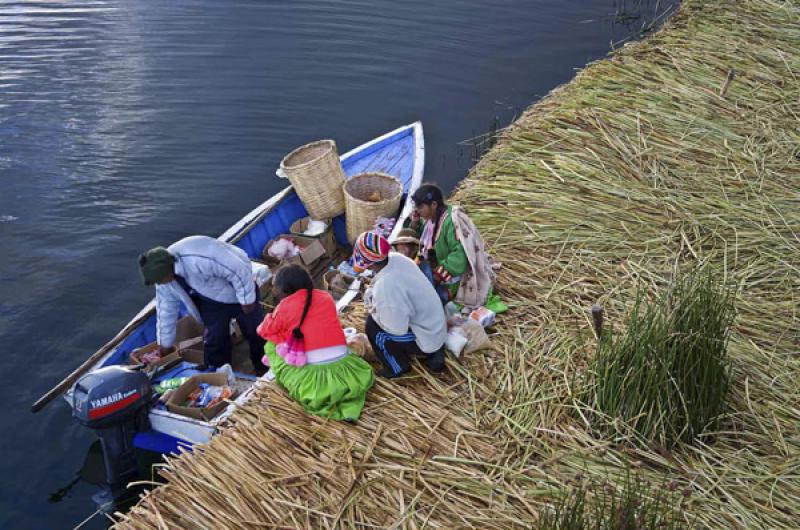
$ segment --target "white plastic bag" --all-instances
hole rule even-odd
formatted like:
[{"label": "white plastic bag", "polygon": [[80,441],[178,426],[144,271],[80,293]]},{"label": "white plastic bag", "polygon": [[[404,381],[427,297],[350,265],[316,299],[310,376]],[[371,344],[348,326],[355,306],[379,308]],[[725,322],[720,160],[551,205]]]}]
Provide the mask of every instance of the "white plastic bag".
[{"label": "white plastic bag", "polygon": [[445,344],[446,349],[458,359],[461,355],[461,354],[468,342],[468,340],[462,328],[457,326],[452,328],[448,332]]},{"label": "white plastic bag", "polygon": [[467,340],[463,353],[468,354],[480,350],[491,348],[492,346],[491,342],[486,332],[481,324],[474,320],[469,319],[460,327]]},{"label": "white plastic bag", "polygon": [[309,218],[309,221],[306,229],[303,233],[303,235],[308,236],[316,236],[322,234],[327,228],[327,224],[323,221],[321,221]]},{"label": "white plastic bag", "polygon": [[268,250],[268,254],[272,257],[278,259],[283,259],[297,255],[300,253],[300,249],[291,241],[287,239],[282,238],[273,243]]},{"label": "white plastic bag", "polygon": [[355,333],[350,335],[346,335],[346,342],[349,350],[363,358],[371,358],[372,349],[367,336],[363,333]]},{"label": "white plastic bag", "polygon": [[220,367],[216,371],[216,373],[223,373],[227,375],[228,386],[233,387],[236,382],[236,378],[233,370],[230,364],[226,364]]},{"label": "white plastic bag", "polygon": [[264,264],[250,261],[251,263],[253,278],[258,287],[261,287],[269,281],[273,275],[272,271]]}]

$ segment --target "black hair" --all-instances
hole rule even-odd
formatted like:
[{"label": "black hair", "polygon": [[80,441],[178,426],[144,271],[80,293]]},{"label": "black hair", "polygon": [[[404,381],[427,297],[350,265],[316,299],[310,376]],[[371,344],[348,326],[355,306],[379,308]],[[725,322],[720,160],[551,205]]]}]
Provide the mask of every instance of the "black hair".
[{"label": "black hair", "polygon": [[306,299],[302,315],[299,323],[292,331],[293,337],[298,340],[303,339],[303,334],[301,328],[309,310],[311,304],[313,292],[313,281],[306,269],[299,265],[295,264],[282,267],[277,273],[272,284],[285,294],[290,295],[302,289],[306,289]]},{"label": "black hair", "polygon": [[436,201],[440,207],[445,206],[444,198],[442,190],[438,185],[431,183],[422,183],[412,195],[412,199],[415,205],[433,204],[432,202]]},{"label": "black hair", "polygon": [[442,190],[438,185],[431,183],[422,183],[412,195],[412,200],[416,206],[423,205],[429,205],[436,201],[438,206],[435,213],[434,222],[434,234],[437,232],[439,223],[443,214],[447,207],[444,200],[444,196]]}]

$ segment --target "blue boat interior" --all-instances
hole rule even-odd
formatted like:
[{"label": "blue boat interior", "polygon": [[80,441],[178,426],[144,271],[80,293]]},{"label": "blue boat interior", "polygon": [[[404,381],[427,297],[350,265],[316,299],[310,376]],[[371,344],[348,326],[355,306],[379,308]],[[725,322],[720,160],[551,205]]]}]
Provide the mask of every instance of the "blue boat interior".
[{"label": "blue boat interior", "polygon": [[[403,184],[405,192],[403,200],[404,204],[412,179],[414,167],[415,145],[414,127],[410,126],[363,149],[357,151],[341,161],[347,178],[365,172],[383,172],[397,177]],[[292,191],[278,203],[254,225],[242,227],[243,231],[233,235],[231,239],[238,239],[234,244],[240,247],[252,258],[258,258],[261,254],[264,246],[271,240],[279,235],[289,233],[289,228],[293,222],[308,215],[307,211],[297,195]],[[113,351],[102,366],[126,364],[131,351],[156,341],[156,317],[154,313],[130,333]],[[333,220],[333,227],[337,241],[341,246],[347,246],[344,214]],[[188,314],[183,306],[180,316]],[[171,372],[162,376],[178,377]]]}]

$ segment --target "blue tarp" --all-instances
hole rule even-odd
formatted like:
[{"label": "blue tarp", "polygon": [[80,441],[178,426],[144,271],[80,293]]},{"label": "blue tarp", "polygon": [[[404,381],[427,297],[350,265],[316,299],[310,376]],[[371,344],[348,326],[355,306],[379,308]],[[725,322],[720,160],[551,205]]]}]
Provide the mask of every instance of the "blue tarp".
[{"label": "blue tarp", "polygon": [[191,451],[192,447],[191,443],[168,435],[160,432],[151,430],[146,432],[138,432],[134,437],[133,441],[134,447],[163,454],[178,454],[180,447]]}]

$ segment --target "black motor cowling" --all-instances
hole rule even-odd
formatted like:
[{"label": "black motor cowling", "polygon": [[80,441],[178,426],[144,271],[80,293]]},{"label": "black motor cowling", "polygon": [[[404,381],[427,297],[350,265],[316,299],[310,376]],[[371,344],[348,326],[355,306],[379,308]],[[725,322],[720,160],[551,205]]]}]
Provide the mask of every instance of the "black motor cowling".
[{"label": "black motor cowling", "polygon": [[110,366],[91,371],[76,382],[73,393],[73,416],[81,423],[93,429],[119,424],[138,414],[140,409],[149,405],[152,392],[150,381],[146,374],[128,367]]},{"label": "black motor cowling", "polygon": [[152,389],[150,381],[146,374],[131,368],[119,366],[109,366],[90,372],[77,381],[73,390],[73,416],[82,424],[97,431],[103,450],[108,488],[95,499],[100,505],[110,505],[124,493],[127,482],[136,475],[137,470],[133,442],[133,438],[137,431],[149,430],[147,416],[152,400]]}]

